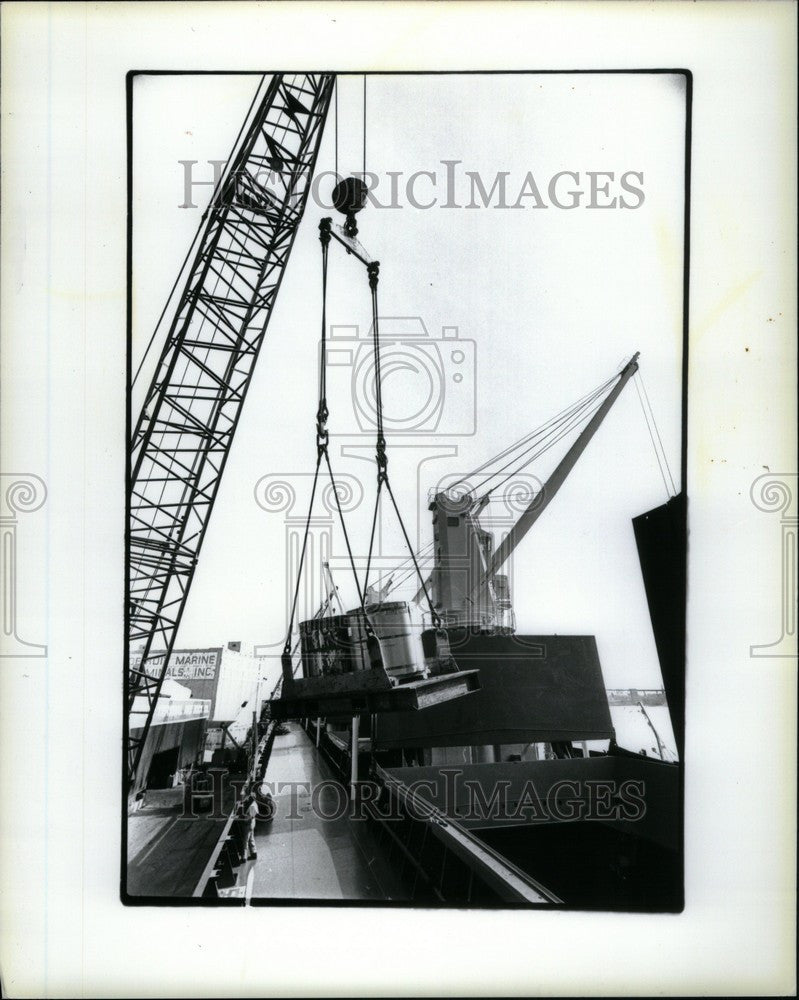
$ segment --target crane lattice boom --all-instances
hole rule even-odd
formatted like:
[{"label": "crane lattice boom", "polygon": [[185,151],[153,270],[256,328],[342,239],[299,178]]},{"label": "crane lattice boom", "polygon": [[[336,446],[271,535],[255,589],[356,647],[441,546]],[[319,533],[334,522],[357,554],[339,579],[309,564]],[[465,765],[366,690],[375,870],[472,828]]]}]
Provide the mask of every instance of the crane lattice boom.
[{"label": "crane lattice boom", "polygon": [[130,791],[134,786],[138,767],[237,423],[310,187],[334,82],[332,74],[274,74],[207,213],[204,228],[131,442],[128,500],[128,649],[143,645],[139,662],[129,664],[126,690],[128,715],[127,762]]}]

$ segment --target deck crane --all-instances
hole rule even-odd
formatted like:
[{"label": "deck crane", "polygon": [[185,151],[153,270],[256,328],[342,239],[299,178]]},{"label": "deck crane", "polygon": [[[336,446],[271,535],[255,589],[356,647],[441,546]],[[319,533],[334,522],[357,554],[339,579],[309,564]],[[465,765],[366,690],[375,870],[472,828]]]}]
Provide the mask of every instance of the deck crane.
[{"label": "deck crane", "polygon": [[[499,572],[515,549],[554,498],[626,385],[639,368],[637,352],[620,371],[594,390],[466,477],[433,495],[429,507],[433,515],[434,541],[434,567],[428,581],[434,606],[448,625],[478,627],[490,630],[513,631],[512,611],[507,577]],[[499,546],[494,550],[492,534],[481,527],[479,517],[495,490],[581,424],[585,426],[540,490],[532,495],[526,507]],[[479,485],[469,486],[470,479],[482,476]],[[418,604],[425,593],[420,589],[414,599]],[[498,463],[504,463],[490,472],[485,471]]]},{"label": "deck crane", "polygon": [[129,650],[141,646],[141,657],[128,665],[126,680],[126,761],[129,795],[136,790],[137,773],[210,516],[257,359],[300,220],[304,211],[334,85],[333,74],[276,74],[261,83],[222,178],[201,223],[196,252],[190,264],[155,372],[131,439],[127,493],[127,622]]}]

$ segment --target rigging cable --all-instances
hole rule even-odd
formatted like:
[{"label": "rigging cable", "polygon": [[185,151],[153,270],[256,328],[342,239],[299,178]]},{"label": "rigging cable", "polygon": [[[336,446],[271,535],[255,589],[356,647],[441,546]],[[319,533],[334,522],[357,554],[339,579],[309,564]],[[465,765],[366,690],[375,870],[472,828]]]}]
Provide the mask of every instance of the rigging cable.
[{"label": "rigging cable", "polygon": [[366,173],[366,74],[364,74],[363,81],[363,176],[365,181]]},{"label": "rigging cable", "polygon": [[[391,587],[392,590],[401,585],[402,580],[406,577],[406,574],[413,575],[414,571],[411,565],[409,570],[406,564],[411,563],[411,558],[408,556],[391,569],[392,576],[398,576],[397,582],[393,583]],[[431,541],[421,548],[418,555],[420,561],[427,559],[432,553],[435,542]]]},{"label": "rigging cable", "polygon": [[651,442],[658,466],[669,500],[672,495],[669,490],[669,485],[661,459],[647,412],[644,401],[638,381],[634,379],[639,400],[641,404],[642,410]]},{"label": "rigging cable", "polygon": [[598,392],[609,386],[615,375],[598,387],[565,408],[535,429],[491,458],[485,461],[468,475],[455,482],[452,487],[477,474],[494,463],[511,454],[535,438],[541,436],[543,432],[564,415],[572,411]]},{"label": "rigging cable", "polygon": [[[386,596],[401,587],[415,576],[415,570],[412,566],[409,571],[405,570],[401,572],[398,579],[392,581],[386,593]],[[420,550],[418,558],[420,563],[427,562],[433,554],[434,543],[430,542],[429,544]],[[394,569],[394,573],[398,573],[399,567]],[[403,562],[411,562],[409,558]]]},{"label": "rigging cable", "polygon": [[[322,327],[320,352],[319,395],[316,419],[316,436],[317,456],[308,514],[306,520],[294,594],[289,619],[283,657],[292,657],[291,640],[311,522],[321,463],[324,457],[331,483],[334,497],[361,606],[363,605],[363,595],[355,566],[337,487],[328,452],[329,433],[326,426],[329,413],[326,396],[326,309],[328,253],[331,236],[331,219],[321,219],[319,226],[322,249]],[[365,627],[368,636],[372,635],[371,626],[367,619]]]},{"label": "rigging cable", "polygon": [[[500,481],[487,490],[483,496],[487,497],[506,482],[514,475],[526,467],[556,444],[572,429],[588,417],[592,411],[587,410],[594,398],[577,410],[559,419],[557,423],[552,426],[541,440],[528,446],[518,457],[521,461]],[[481,487],[507,470],[512,463],[512,459],[499,469],[489,475],[480,485]],[[593,409],[599,408],[600,402]]]},{"label": "rigging cable", "polygon": [[373,261],[366,266],[371,294],[375,381],[376,442],[377,488],[364,587],[364,593],[367,588],[373,550],[381,492],[384,485],[389,495],[417,576],[419,580],[426,599],[434,627],[440,627],[440,618],[434,607],[426,582],[420,568],[389,480],[382,408],[382,386],[379,329],[379,315],[377,291],[379,280],[379,262]]},{"label": "rigging cable", "polygon": [[338,183],[338,81],[337,75],[334,80],[334,175]]},{"label": "rigging cable", "polygon": [[[449,485],[448,490],[453,489],[477,475],[493,464],[509,456],[531,442],[538,438],[544,437],[555,424],[561,422],[561,418],[569,416],[584,404],[594,399],[598,394],[607,389],[617,376],[614,375],[599,386],[556,414],[537,428],[525,435],[520,439],[484,462],[470,473],[462,477]],[[491,477],[490,475],[484,482],[488,481]]]},{"label": "rigging cable", "polygon": [[284,655],[291,653],[291,638],[295,613],[299,594],[302,572],[308,540],[310,524],[318,481],[319,471],[322,455],[319,451],[317,459],[304,535],[302,544],[299,564],[289,620],[286,641],[284,647]]},{"label": "rigging cable", "polygon": [[[530,445],[517,457],[529,456],[517,465],[499,482],[486,491],[483,497],[487,497],[523,469],[554,446],[578,425],[589,418],[602,404],[600,397],[607,387],[607,383],[595,391],[578,404],[571,407],[556,419],[541,440]],[[493,479],[500,475],[512,464],[513,458],[503,466],[485,478],[474,490],[480,489]]]},{"label": "rigging cable", "polygon": [[643,393],[661,451],[664,463],[671,484],[673,496],[679,491],[677,491],[675,483],[671,473],[666,453],[655,418],[654,413],[645,385],[640,367],[636,373],[641,386]]},{"label": "rigging cable", "polygon": [[491,500],[494,492],[503,486],[511,479],[538,458],[556,445],[572,431],[582,423],[588,420],[602,406],[602,400],[598,400],[591,409],[576,415],[567,425],[563,427],[551,441],[541,447],[507,474],[502,480],[494,485],[479,498],[478,503],[484,503]]}]

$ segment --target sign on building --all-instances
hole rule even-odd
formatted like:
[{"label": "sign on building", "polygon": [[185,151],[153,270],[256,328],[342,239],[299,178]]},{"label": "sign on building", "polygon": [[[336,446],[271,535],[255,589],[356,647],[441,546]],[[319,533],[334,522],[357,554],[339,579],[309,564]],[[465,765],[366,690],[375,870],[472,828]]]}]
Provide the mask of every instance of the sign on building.
[{"label": "sign on building", "polygon": [[[222,651],[221,647],[207,649],[177,650],[172,651],[165,678],[173,680],[191,690],[193,698],[212,700],[211,714],[213,718],[213,710],[219,679]],[[163,653],[149,658],[146,667],[147,673],[156,677],[162,669],[164,657]],[[131,655],[131,667],[139,667],[141,660],[141,651],[134,651]]]}]

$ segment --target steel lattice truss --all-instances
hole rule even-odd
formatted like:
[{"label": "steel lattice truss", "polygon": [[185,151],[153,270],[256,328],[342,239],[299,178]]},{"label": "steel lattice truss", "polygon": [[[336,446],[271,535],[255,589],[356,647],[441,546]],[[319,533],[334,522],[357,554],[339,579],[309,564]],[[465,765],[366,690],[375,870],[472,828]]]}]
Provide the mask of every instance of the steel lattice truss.
[{"label": "steel lattice truss", "polygon": [[128,560],[129,655],[135,644],[144,644],[139,663],[129,662],[126,691],[128,715],[127,750],[128,779],[132,788],[231,443],[290,251],[306,203],[334,81],[333,75],[274,75],[208,212],[202,236],[131,442],[127,552]]}]

